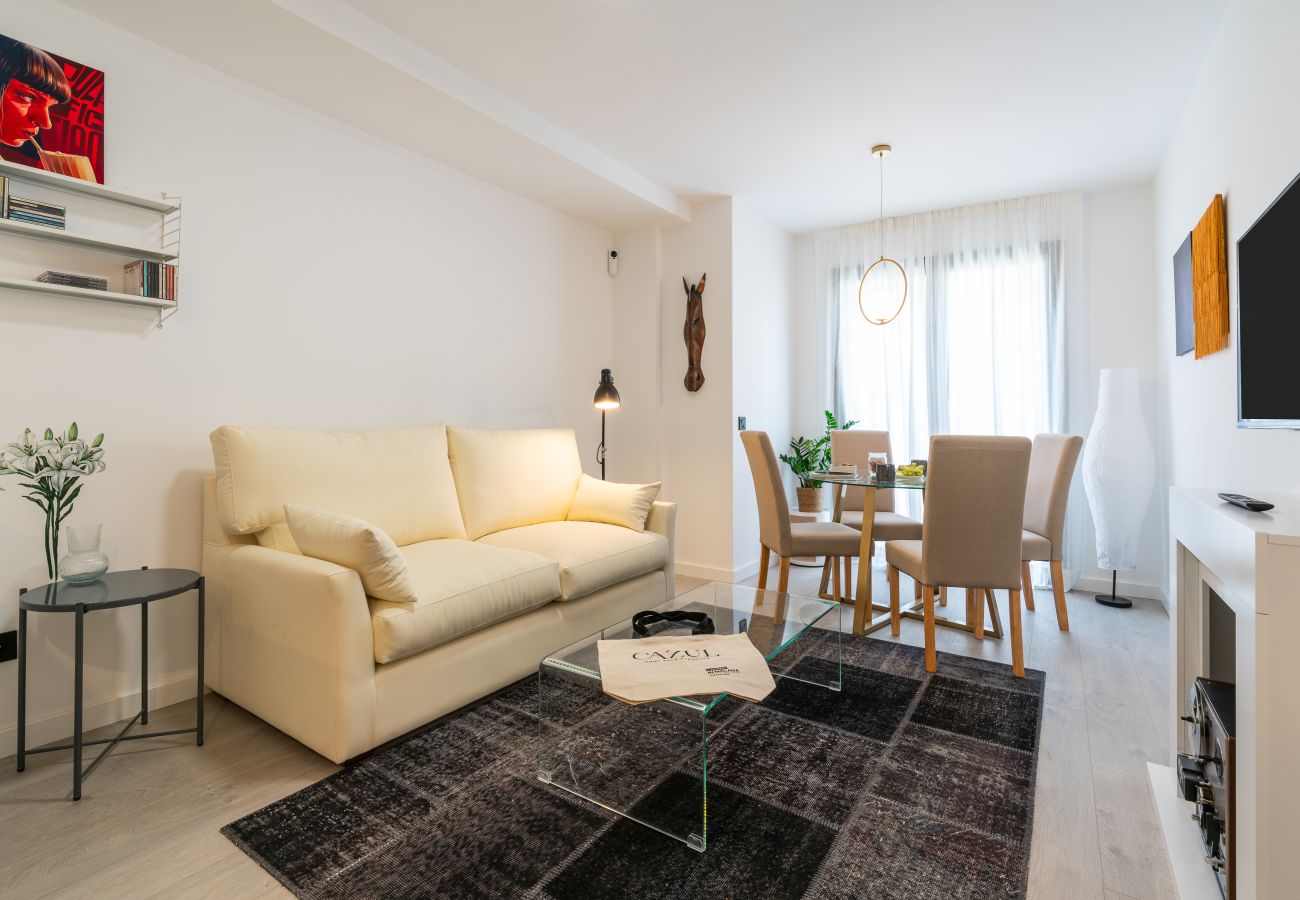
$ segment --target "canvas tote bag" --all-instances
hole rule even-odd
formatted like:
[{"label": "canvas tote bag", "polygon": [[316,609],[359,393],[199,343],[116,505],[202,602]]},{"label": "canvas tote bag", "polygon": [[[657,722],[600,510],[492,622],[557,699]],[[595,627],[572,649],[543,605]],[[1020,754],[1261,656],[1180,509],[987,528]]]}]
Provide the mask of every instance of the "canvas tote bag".
[{"label": "canvas tote bag", "polygon": [[633,704],[672,697],[726,692],[748,700],[762,701],[776,686],[767,662],[745,633],[726,635],[665,636],[637,639],[597,641],[597,651],[604,693]]}]

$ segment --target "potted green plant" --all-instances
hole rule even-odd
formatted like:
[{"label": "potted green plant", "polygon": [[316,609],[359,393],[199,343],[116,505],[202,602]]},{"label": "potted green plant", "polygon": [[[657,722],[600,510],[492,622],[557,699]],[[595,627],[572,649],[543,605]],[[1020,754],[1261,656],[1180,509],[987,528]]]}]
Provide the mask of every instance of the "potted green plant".
[{"label": "potted green plant", "polygon": [[832,411],[824,410],[826,428],[824,434],[815,439],[800,436],[790,441],[790,453],[780,455],[780,459],[789,467],[798,480],[796,492],[798,507],[801,512],[819,512],[822,508],[822,483],[809,476],[814,472],[828,470],[831,464],[831,432],[837,430],[848,430],[858,423],[856,419],[840,424]]}]

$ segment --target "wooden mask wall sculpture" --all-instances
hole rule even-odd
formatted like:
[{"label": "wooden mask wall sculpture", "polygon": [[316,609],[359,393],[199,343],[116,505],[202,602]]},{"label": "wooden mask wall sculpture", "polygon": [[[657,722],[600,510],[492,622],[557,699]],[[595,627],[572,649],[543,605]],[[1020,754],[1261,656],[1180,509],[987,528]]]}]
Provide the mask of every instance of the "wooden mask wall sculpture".
[{"label": "wooden mask wall sculpture", "polygon": [[702,352],[706,334],[706,328],[703,313],[702,296],[707,275],[703,273],[697,286],[691,286],[683,276],[683,285],[687,294],[687,312],[683,333],[688,355],[688,368],[684,380],[684,385],[689,392],[699,391],[705,380],[701,366]]}]

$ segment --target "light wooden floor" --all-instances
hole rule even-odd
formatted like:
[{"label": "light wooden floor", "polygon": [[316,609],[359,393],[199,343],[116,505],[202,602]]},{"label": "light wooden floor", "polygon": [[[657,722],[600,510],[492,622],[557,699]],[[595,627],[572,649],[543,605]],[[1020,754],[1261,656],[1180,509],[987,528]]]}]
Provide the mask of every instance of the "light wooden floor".
[{"label": "light wooden floor", "polygon": [[[121,745],[85,783],[83,801],[70,803],[70,751],[30,756],[26,773],[15,774],[12,758],[0,761],[0,894],[30,900],[43,897],[147,898],[208,897],[251,898],[291,896],[220,834],[218,828],[332,772],[338,768],[225,700],[209,697],[206,747],[194,748],[191,735]],[[1045,900],[1161,900],[1175,897],[1146,776],[1146,761],[1162,761],[1159,723],[1167,710],[1168,619],[1156,601],[1141,601],[1130,611],[1105,609],[1083,595],[1070,595],[1071,633],[1058,632],[1049,596],[1040,591],[1037,613],[1026,614],[1026,663],[1048,673],[1036,801],[1029,897]],[[1006,641],[977,641],[963,632],[940,629],[939,650],[1010,662]],[[183,727],[192,720],[192,700],[154,713],[150,728]],[[791,592],[814,593],[819,570],[794,568]],[[921,644],[920,622],[904,620],[902,642]],[[679,577],[679,591],[703,583]],[[877,597],[888,597],[877,572]],[[887,628],[874,636],[890,640]]]}]

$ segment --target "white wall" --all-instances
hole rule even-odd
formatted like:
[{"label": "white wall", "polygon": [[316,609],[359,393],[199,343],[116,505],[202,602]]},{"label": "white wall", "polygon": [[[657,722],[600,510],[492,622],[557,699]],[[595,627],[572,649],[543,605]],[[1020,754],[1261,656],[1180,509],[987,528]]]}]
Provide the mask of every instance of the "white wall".
[{"label": "white wall", "polygon": [[663,234],[657,226],[616,234],[612,245],[619,253],[618,275],[613,279],[613,373],[624,406],[610,414],[607,441],[607,476],[612,481],[643,484],[662,480],[664,441],[661,419],[663,386],[661,356],[661,298],[663,274]]},{"label": "white wall", "polygon": [[[664,498],[678,502],[677,563],[679,572],[729,581],[732,570],[731,514],[732,506],[732,357],[733,238],[732,231],[732,198],[725,197],[694,205],[692,224],[665,229],[663,236],[663,274],[661,286],[661,370]],[[707,332],[701,359],[706,382],[698,392],[687,392],[683,382],[687,367],[687,353],[683,335],[687,297],[681,279],[696,283],[703,272],[708,275],[702,301]]]},{"label": "white wall", "polygon": [[[1300,170],[1300,117],[1295,114],[1295,98],[1300,90],[1300,55],[1296,51],[1296,36],[1300,31],[1300,5],[1290,0],[1236,0],[1228,8],[1213,47],[1188,102],[1155,181],[1155,252],[1160,308],[1157,354],[1164,377],[1168,475],[1172,485],[1239,491],[1266,498],[1279,492],[1300,492],[1300,435],[1293,431],[1243,430],[1236,427],[1236,370],[1237,284],[1236,241]],[[1228,349],[1200,360],[1174,356],[1172,256],[1217,192],[1225,196],[1229,247],[1228,260],[1233,329]]]},{"label": "white wall", "polygon": [[737,198],[733,204],[733,255],[734,263],[733,332],[732,465],[733,487],[732,534],[732,567],[740,579],[757,572],[759,553],[759,525],[751,472],[733,419],[745,415],[749,429],[767,431],[778,454],[789,444],[792,427],[792,357],[793,345],[792,265],[793,239]]},{"label": "white wall", "polygon": [[[184,196],[182,308],[161,332],[148,311],[5,292],[0,297],[0,336],[7,373],[0,403],[0,441],[24,428],[79,422],[83,432],[106,431],[107,471],[87,481],[72,522],[104,522],[106,547],[115,567],[200,565],[199,478],[212,467],[207,434],[222,422],[334,427],[395,425],[442,420],[462,423],[576,426],[584,452],[598,441],[599,419],[590,406],[600,367],[611,364],[611,284],[604,265],[611,235],[295,106],[57,5],[4,3],[4,32],[107,71],[107,165],[109,183],[145,194],[165,190]],[[135,707],[138,614],[97,613],[88,621],[86,687],[89,726],[113,720]],[[28,739],[40,743],[70,734],[72,621],[32,616]],[[40,513],[20,497],[16,478],[3,478],[0,513],[0,629],[15,628],[17,588],[45,582]],[[192,691],[194,603],[177,599],[161,602],[153,615],[151,675],[163,701]],[[23,248],[6,238],[2,261],[32,277],[47,265],[85,263],[50,244]],[[0,758],[14,751],[16,663],[0,663]],[[720,369],[725,338],[714,342],[712,366]],[[690,261],[715,275],[713,256]],[[583,452],[584,466],[594,472],[593,453]],[[725,292],[725,261],[716,271]]]},{"label": "white wall", "polygon": [[[1067,319],[1069,351],[1077,358],[1070,358],[1068,431],[1086,436],[1095,413],[1101,369],[1124,367],[1138,370],[1143,413],[1157,459],[1157,480],[1140,535],[1136,570],[1118,573],[1122,591],[1138,596],[1160,598],[1166,569],[1167,531],[1163,457],[1164,430],[1159,410],[1159,364],[1156,346],[1161,307],[1153,264],[1153,197],[1150,185],[1087,194],[1086,231],[1086,286],[1083,302],[1074,304]],[[1096,567],[1095,534],[1090,514],[1077,517],[1084,525],[1080,589],[1109,591],[1111,572]],[[1077,480],[1071,503],[1087,504]]]}]

